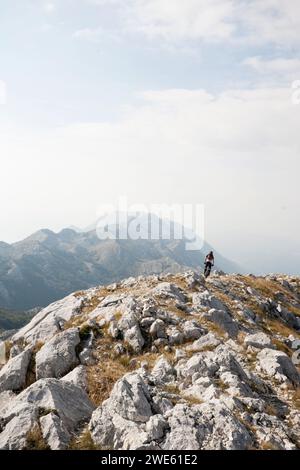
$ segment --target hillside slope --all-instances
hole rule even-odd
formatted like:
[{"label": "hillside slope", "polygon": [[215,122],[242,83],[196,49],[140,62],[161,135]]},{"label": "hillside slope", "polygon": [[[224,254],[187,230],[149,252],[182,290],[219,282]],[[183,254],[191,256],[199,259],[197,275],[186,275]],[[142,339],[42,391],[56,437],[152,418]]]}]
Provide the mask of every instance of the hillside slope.
[{"label": "hillside slope", "polygon": [[[181,240],[99,240],[95,231],[84,233],[78,233],[70,229],[66,229],[57,234],[48,230],[42,230],[22,241],[11,245],[5,244],[0,244],[0,307],[16,310],[26,310],[39,306],[44,306],[77,290],[84,289],[101,284],[114,282],[126,277],[165,272],[180,272],[189,268],[196,269],[202,269],[204,257],[210,248],[207,244],[201,252],[197,251],[190,252],[185,250],[185,242]],[[228,272],[239,272],[238,266],[217,254],[218,268]]]},{"label": "hillside slope", "polygon": [[28,323],[32,318],[34,316],[38,313],[39,309],[38,308],[23,312],[18,312],[4,309],[0,308],[0,332],[9,330],[18,329]]},{"label": "hillside slope", "polygon": [[299,370],[300,306],[300,278],[283,276],[258,278],[251,276],[215,275],[205,282],[202,277],[192,272],[181,274],[130,278],[119,283],[78,292],[40,311],[30,322],[5,343],[7,361],[0,371],[0,449],[48,448],[55,449],[264,449],[295,449],[300,447],[299,392],[300,377]]}]

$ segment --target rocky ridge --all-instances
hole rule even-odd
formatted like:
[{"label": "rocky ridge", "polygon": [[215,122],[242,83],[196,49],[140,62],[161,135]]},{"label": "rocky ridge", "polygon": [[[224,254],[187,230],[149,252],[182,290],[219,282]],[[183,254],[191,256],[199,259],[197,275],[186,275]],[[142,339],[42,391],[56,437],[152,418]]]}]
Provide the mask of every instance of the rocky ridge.
[{"label": "rocky ridge", "polygon": [[182,274],[130,278],[115,284],[77,292],[42,310],[24,327],[5,341],[6,359],[0,371],[0,449],[151,449],[155,450],[242,449],[297,449],[300,445],[299,387],[300,305],[300,278],[281,275],[271,275],[263,277],[232,275],[216,272],[208,281],[193,271]]}]

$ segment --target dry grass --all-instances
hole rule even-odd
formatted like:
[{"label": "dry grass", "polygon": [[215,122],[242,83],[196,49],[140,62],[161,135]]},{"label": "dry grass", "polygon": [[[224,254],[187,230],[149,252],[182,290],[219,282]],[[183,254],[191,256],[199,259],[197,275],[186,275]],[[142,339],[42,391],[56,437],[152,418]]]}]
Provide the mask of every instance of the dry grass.
[{"label": "dry grass", "polygon": [[240,276],[240,278],[244,284],[252,288],[265,297],[274,299],[274,295],[277,291],[283,293],[286,297],[290,298],[294,298],[293,294],[288,290],[283,287],[280,283],[267,279],[259,277],[253,278],[249,276]]},{"label": "dry grass", "polygon": [[35,424],[34,426],[29,432],[26,437],[26,442],[27,442],[26,446],[26,450],[48,450],[50,449],[48,445],[44,439],[40,428],[39,425]]},{"label": "dry grass", "polygon": [[185,279],[181,276],[177,275],[174,275],[170,277],[169,281],[173,283],[175,286],[184,291],[188,290],[187,289],[187,283]]},{"label": "dry grass", "polygon": [[99,446],[95,445],[92,439],[90,431],[86,427],[83,431],[79,436],[73,438],[70,443],[68,449],[71,450],[104,450],[106,449],[101,449]]},{"label": "dry grass", "polygon": [[265,408],[265,412],[266,414],[274,416],[278,416],[278,412],[277,408],[273,405],[274,404],[268,403]]},{"label": "dry grass", "polygon": [[97,406],[101,405],[109,396],[116,382],[129,371],[119,362],[109,359],[94,366],[91,366],[88,370],[88,389],[90,398],[93,403]]},{"label": "dry grass", "polygon": [[284,343],[278,339],[274,338],[272,340],[273,345],[280,351],[284,352],[285,353],[290,357],[292,356],[294,351],[290,348]]},{"label": "dry grass", "polygon": [[293,394],[291,401],[292,401],[293,405],[296,409],[300,411],[300,387],[297,387],[297,388]]},{"label": "dry grass", "polygon": [[80,314],[81,315],[76,315],[76,316],[72,318],[64,324],[64,330],[66,330],[70,328],[73,328],[80,327],[87,319],[86,315]]},{"label": "dry grass", "polygon": [[209,330],[209,331],[213,333],[220,338],[225,339],[227,339],[228,335],[224,329],[218,324],[209,320],[205,320],[203,323],[203,325],[207,327]]},{"label": "dry grass", "polygon": [[227,384],[221,379],[216,379],[214,382],[215,384],[220,390],[225,391],[229,388],[231,387]]},{"label": "dry grass", "polygon": [[5,340],[5,357],[6,361],[8,361],[10,357],[10,352],[13,346],[13,343],[11,341],[7,340],[6,342]]},{"label": "dry grass", "polygon": [[259,450],[266,451],[275,450],[279,450],[274,444],[269,441],[263,441],[259,443],[261,444],[260,445]]},{"label": "dry grass", "polygon": [[190,395],[183,395],[183,397],[188,403],[189,404],[192,406],[193,405],[200,405],[204,403],[203,400],[200,399]]},{"label": "dry grass", "polygon": [[113,350],[114,340],[108,336],[105,336],[97,341],[96,346],[97,364],[93,365],[88,368],[88,389],[90,398],[95,405],[98,406],[109,397],[111,391],[115,383],[124,375],[128,372],[129,361],[120,359],[128,356],[114,357]]},{"label": "dry grass", "polygon": [[94,310],[95,310],[103,298],[109,295],[109,291],[106,291],[106,295],[101,295],[100,293],[95,295],[90,299],[85,302],[82,307],[81,312],[83,315],[87,315]]},{"label": "dry grass", "polygon": [[84,291],[78,291],[74,293],[73,296],[77,298],[79,298],[84,297],[85,293]]},{"label": "dry grass", "polygon": [[192,315],[191,314],[186,312],[183,310],[179,309],[176,305],[172,304],[164,304],[160,302],[160,307],[162,307],[168,312],[173,313],[180,318],[187,319],[191,319],[192,317]]},{"label": "dry grass", "polygon": [[275,334],[279,334],[282,336],[287,337],[291,335],[295,336],[295,337],[300,339],[300,334],[294,329],[283,323],[279,320],[273,319],[269,319],[268,322],[268,328],[271,333]]},{"label": "dry grass", "polygon": [[181,395],[181,391],[179,390],[178,385],[172,383],[170,384],[166,384],[163,389],[165,391],[168,393],[175,395]]},{"label": "dry grass", "polygon": [[140,363],[144,361],[148,363],[148,368],[150,369],[154,366],[158,359],[162,356],[172,365],[176,364],[175,363],[175,359],[174,352],[166,352],[162,346],[160,350],[156,353],[148,352],[146,352],[143,354],[135,356],[135,357]]},{"label": "dry grass", "polygon": [[294,305],[289,305],[291,304],[287,305],[285,304],[286,309],[288,310],[296,316],[300,316],[300,308],[295,307]]}]

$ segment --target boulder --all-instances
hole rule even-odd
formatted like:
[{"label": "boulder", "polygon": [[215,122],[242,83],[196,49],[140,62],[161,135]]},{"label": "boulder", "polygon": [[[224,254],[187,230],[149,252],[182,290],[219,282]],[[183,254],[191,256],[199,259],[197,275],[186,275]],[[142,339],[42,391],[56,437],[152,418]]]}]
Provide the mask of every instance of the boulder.
[{"label": "boulder", "polygon": [[167,299],[174,299],[180,302],[186,302],[186,297],[182,291],[174,284],[166,282],[162,282],[157,285],[153,290],[152,288],[152,294],[156,295],[159,297]]},{"label": "boulder", "polygon": [[32,348],[27,348],[27,349],[11,359],[4,365],[0,372],[0,393],[6,390],[17,391],[22,390],[25,386],[28,367],[29,366],[32,354]]},{"label": "boulder", "polygon": [[295,444],[295,437],[293,434],[294,429],[290,427],[287,423],[283,422],[276,416],[269,415],[261,412],[257,412],[250,417],[251,425],[255,426],[257,439],[260,445],[269,446],[269,448],[276,450],[297,450],[298,448]]},{"label": "boulder", "polygon": [[24,351],[24,347],[18,344],[14,344],[11,348],[9,358],[11,359],[15,357]]},{"label": "boulder", "polygon": [[220,310],[227,311],[227,308],[225,304],[213,295],[207,290],[206,291],[199,293],[194,293],[192,299],[194,308],[200,308],[200,309],[204,307],[206,308]]},{"label": "boulder", "polygon": [[1,428],[0,429],[0,449],[13,449],[20,450],[26,448],[28,431],[37,423],[40,416],[45,416],[52,412],[58,416],[69,433],[73,433],[80,423],[87,421],[90,418],[94,408],[87,395],[84,390],[70,383],[54,379],[41,379],[36,382],[19,394],[1,410],[0,415]]},{"label": "boulder", "polygon": [[152,441],[153,440],[161,440],[169,426],[167,421],[162,415],[158,414],[157,415],[151,416],[149,420],[146,424],[145,429],[148,435],[148,439]]},{"label": "boulder", "polygon": [[183,323],[183,332],[184,336],[187,341],[194,340],[196,340],[201,337],[204,333],[204,331],[195,320],[188,320]]},{"label": "boulder", "polygon": [[187,286],[188,289],[194,289],[199,286],[205,284],[205,280],[204,276],[196,272],[190,271],[192,272],[187,272],[184,276]]},{"label": "boulder", "polygon": [[67,382],[79,387],[85,390],[87,390],[87,369],[84,365],[79,365],[74,369],[62,378],[61,381]]},{"label": "boulder", "polygon": [[49,446],[51,450],[65,450],[68,446],[71,439],[71,435],[64,425],[61,419],[54,413],[50,412],[49,414],[40,418],[40,426],[43,438]]},{"label": "boulder", "polygon": [[14,399],[16,395],[15,394],[15,393],[9,390],[1,392],[0,393],[0,415],[3,408],[4,409],[10,401]]},{"label": "boulder", "polygon": [[164,383],[169,382],[174,380],[175,371],[174,369],[164,356],[161,356],[153,367],[151,375],[155,378],[155,380],[161,383]]},{"label": "boulder", "polygon": [[210,309],[208,313],[203,314],[203,318],[204,318],[213,323],[215,323],[219,326],[231,337],[236,337],[238,333],[239,330],[238,325],[226,311],[222,310]]},{"label": "boulder", "polygon": [[180,331],[174,326],[171,326],[166,329],[167,338],[168,336],[168,341],[170,345],[178,345],[183,343],[184,341],[184,334]]},{"label": "boulder", "polygon": [[257,367],[258,370],[262,370],[266,374],[272,378],[274,378],[280,382],[284,382],[288,380],[295,384],[300,384],[300,375],[295,366],[289,357],[284,352],[266,348],[260,351],[257,356],[259,363]]},{"label": "boulder", "polygon": [[160,319],[156,319],[152,324],[149,331],[150,335],[154,338],[160,339],[164,339],[166,338],[165,323]]},{"label": "boulder", "polygon": [[108,330],[108,334],[114,339],[117,339],[119,337],[120,333],[120,331],[117,325],[117,323],[116,321],[112,321],[109,326]]},{"label": "boulder", "polygon": [[196,352],[198,351],[213,350],[222,342],[212,333],[210,332],[193,342],[191,345],[187,346],[187,350]]},{"label": "boulder", "polygon": [[216,364],[216,359],[214,353],[208,351],[202,353],[194,354],[191,358],[186,361],[180,361],[176,367],[176,370],[179,377],[189,378],[191,382],[193,374],[197,373],[204,377],[209,377],[214,375],[217,371],[219,367],[217,363]]},{"label": "boulder", "polygon": [[217,400],[212,403],[206,403],[191,407],[181,404],[176,405],[167,415],[170,431],[166,433],[166,437],[161,447],[165,450],[245,450],[252,445],[252,439],[247,429],[230,411],[227,407]]},{"label": "boulder", "polygon": [[261,332],[253,334],[247,335],[246,336],[244,340],[244,344],[247,346],[251,346],[260,349],[268,348],[272,348],[272,342],[269,336],[262,332]]},{"label": "boulder", "polygon": [[140,329],[138,325],[136,325],[125,331],[124,338],[124,339],[129,345],[135,353],[140,353],[142,350],[145,343],[145,342]]},{"label": "boulder", "polygon": [[61,378],[79,363],[76,353],[76,347],[79,345],[80,341],[79,333],[77,328],[72,328],[56,335],[41,348],[36,355],[36,375],[37,379],[44,378]]},{"label": "boulder", "polygon": [[147,386],[139,374],[135,373],[126,374],[126,375],[115,384],[110,396],[93,414],[90,422],[89,427],[93,440],[97,445],[114,449],[141,449],[148,441],[148,435],[145,431],[144,425],[152,417],[151,397]]},{"label": "boulder", "polygon": [[64,299],[54,303],[42,310],[36,315],[33,318],[27,325],[22,328],[13,336],[12,341],[16,343],[19,339],[28,341],[26,343],[34,344],[39,341],[45,342],[51,338],[57,333],[61,331],[65,323],[74,317],[80,314],[83,298],[72,294]]}]

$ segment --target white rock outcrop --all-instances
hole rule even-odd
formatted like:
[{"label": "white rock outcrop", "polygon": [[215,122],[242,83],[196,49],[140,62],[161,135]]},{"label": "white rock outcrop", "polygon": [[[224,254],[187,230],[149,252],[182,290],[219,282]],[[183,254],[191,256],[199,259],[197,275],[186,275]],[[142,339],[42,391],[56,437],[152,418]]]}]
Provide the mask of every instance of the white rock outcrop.
[{"label": "white rock outcrop", "polygon": [[36,375],[37,379],[44,378],[61,378],[79,363],[76,353],[76,348],[80,343],[79,333],[77,328],[71,328],[56,335],[41,348],[36,355]]},{"label": "white rock outcrop", "polygon": [[[5,406],[0,412],[0,449],[6,449],[10,450],[26,448],[28,432],[39,422],[39,416],[46,416],[50,413],[53,413],[59,417],[61,425],[60,430],[67,429],[71,434],[75,430],[79,423],[86,421],[90,418],[94,408],[86,392],[80,388],[72,384],[54,379],[40,379],[18,395]],[[44,431],[50,440],[50,434],[47,430],[45,422]],[[53,440],[54,433],[51,438]]]},{"label": "white rock outcrop", "polygon": [[58,450],[84,445],[114,450],[237,450],[270,448],[288,450],[300,448],[300,422],[297,404],[300,381],[298,348],[300,308],[300,277],[276,275],[262,277],[216,274],[205,280],[201,274],[189,273],[143,276],[71,295],[39,312],[28,325],[4,338],[0,368],[0,449],[26,449],[33,446],[37,435],[49,449]]},{"label": "white rock outcrop", "polygon": [[16,356],[10,359],[3,367],[0,372],[0,392],[7,390],[16,391],[20,391],[24,388],[26,381],[26,377],[28,368],[31,358],[32,352],[32,348],[28,348]]}]

